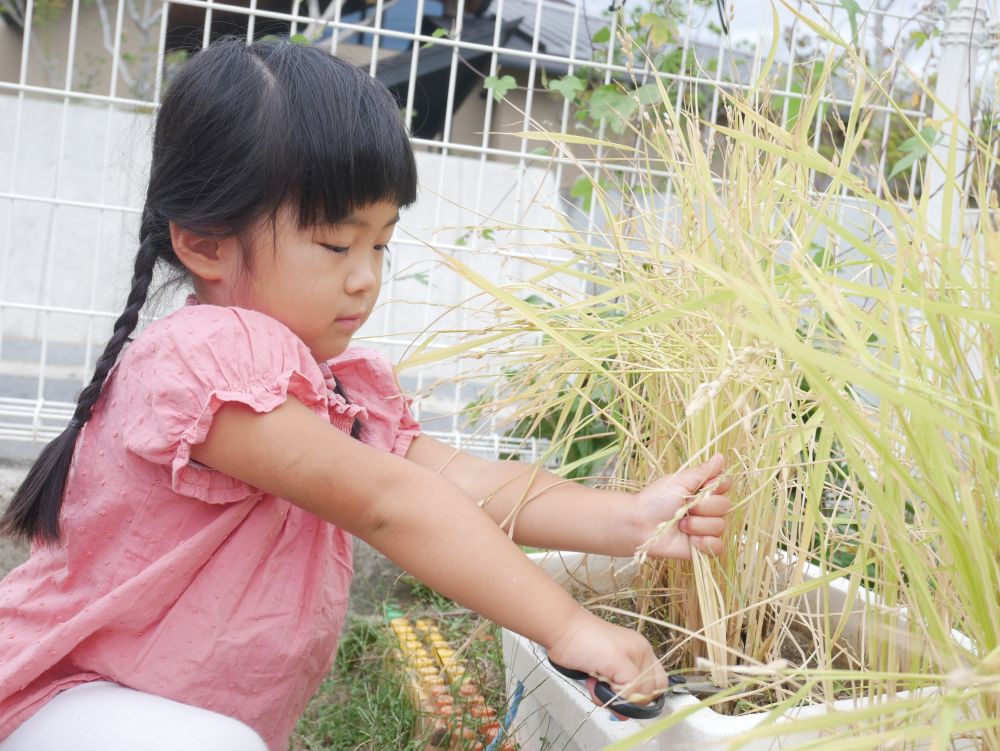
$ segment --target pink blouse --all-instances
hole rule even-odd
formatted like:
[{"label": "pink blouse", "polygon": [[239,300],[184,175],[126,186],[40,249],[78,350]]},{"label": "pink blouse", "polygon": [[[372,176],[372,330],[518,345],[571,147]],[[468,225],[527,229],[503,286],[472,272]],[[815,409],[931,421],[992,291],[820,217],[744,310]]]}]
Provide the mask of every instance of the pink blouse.
[{"label": "pink blouse", "polygon": [[[123,353],[77,443],[67,483],[58,545],[34,547],[31,558],[0,583],[0,739],[5,737],[59,691],[87,681],[105,680],[235,717],[258,731],[272,751],[283,751],[300,714],[331,665],[345,613],[352,570],[349,534],[284,500],[191,461],[191,447],[204,440],[217,410],[227,402],[243,403],[262,413],[275,409],[290,395],[347,433],[357,415],[363,422],[365,443],[403,456],[419,431],[387,361],[375,352],[354,347],[328,363],[316,363],[305,344],[280,322],[251,310],[192,304],[150,325]],[[352,403],[332,391],[339,381]]]}]

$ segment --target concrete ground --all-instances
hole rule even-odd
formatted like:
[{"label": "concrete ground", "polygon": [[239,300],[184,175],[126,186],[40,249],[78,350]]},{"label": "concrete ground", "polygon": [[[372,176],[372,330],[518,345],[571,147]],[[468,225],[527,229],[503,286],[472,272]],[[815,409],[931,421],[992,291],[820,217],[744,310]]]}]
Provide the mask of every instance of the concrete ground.
[{"label": "concrete ground", "polygon": [[[387,599],[403,604],[411,599],[409,587],[399,581],[402,571],[374,549],[361,541],[355,540],[354,554],[355,560],[355,570],[350,599],[349,612],[359,615],[377,615],[381,613],[382,605]],[[4,508],[25,476],[28,466],[25,462],[0,458],[0,508]],[[0,579],[28,557],[28,547],[5,538],[0,538]]]},{"label": "concrete ground", "polygon": [[[22,480],[27,470],[27,466],[19,462],[2,462],[0,466],[0,507],[5,508],[9,500]],[[10,570],[18,565],[26,558],[28,553],[27,546],[17,543],[6,538],[0,537],[0,577],[5,576]]]}]

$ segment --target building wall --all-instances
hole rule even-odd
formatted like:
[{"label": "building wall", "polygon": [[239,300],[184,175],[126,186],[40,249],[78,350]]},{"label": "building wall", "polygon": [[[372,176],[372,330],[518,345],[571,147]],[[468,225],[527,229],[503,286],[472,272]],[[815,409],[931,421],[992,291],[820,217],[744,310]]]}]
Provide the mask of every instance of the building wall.
[{"label": "building wall", "polygon": [[[0,95],[0,123],[19,123],[17,151],[13,139],[0,139],[0,177],[18,198],[0,201],[0,300],[29,306],[117,312],[128,291],[149,160],[151,114],[77,103]],[[485,221],[482,212],[498,223],[545,228],[557,224],[546,208],[556,202],[555,185],[544,169],[519,170],[509,164],[423,152],[417,153],[421,182],[417,204],[404,212],[393,260],[393,293],[402,300],[423,304],[428,298],[442,307],[427,323],[465,295],[449,272],[433,271],[441,259],[434,247],[461,244],[461,254],[492,278],[501,279],[516,271],[514,262],[489,254],[480,258],[478,251],[495,246],[467,228]],[[73,313],[44,315],[29,307],[0,312],[0,335],[76,342],[107,336],[110,319],[93,319]],[[376,335],[393,335],[427,317],[405,309],[408,302],[375,317],[368,328]],[[521,247],[544,245],[546,234],[520,231],[507,238]],[[472,205],[475,196],[481,197],[481,209]]]},{"label": "building wall", "polygon": [[0,21],[0,81],[14,82],[18,80],[20,67],[21,45],[21,34],[5,22]]},{"label": "building wall", "polygon": [[[111,54],[105,50],[103,28],[99,11],[95,4],[80,2],[72,72],[72,90],[90,93],[107,94],[111,91]],[[29,56],[26,84],[54,88],[65,88],[67,56],[70,42],[71,12],[68,6],[60,17],[51,21],[32,25],[32,48]],[[120,97],[150,99],[159,33],[159,23],[144,33],[125,13],[123,21],[124,38],[121,48],[129,72],[119,74],[115,94]],[[0,23],[0,81],[20,83],[23,33],[6,23]],[[133,84],[127,78],[128,73],[133,74]],[[108,20],[113,26],[115,19],[112,14]],[[111,4],[109,14],[114,12],[115,4]],[[109,30],[108,38],[113,40],[114,35]]]},{"label": "building wall", "polygon": [[[575,117],[580,108],[571,104],[566,114],[565,128],[563,124],[565,98],[561,94],[549,92],[542,87],[540,73],[536,72],[531,109],[531,122],[526,128],[524,120],[527,100],[528,74],[524,71],[500,71],[513,75],[518,87],[509,91],[503,101],[494,102],[488,144],[490,148],[508,150],[521,153],[523,140],[514,134],[528,130],[540,130],[586,136],[596,138],[599,133],[588,118],[585,122],[590,129],[579,128]],[[454,113],[452,141],[463,144],[481,146],[489,91],[472,93]],[[581,169],[568,163],[562,168],[559,187],[565,193],[582,174]],[[564,142],[560,145],[576,158],[582,160],[594,159],[595,151],[592,146]],[[618,135],[606,127],[601,140],[632,145],[628,136]],[[523,147],[528,154],[539,148],[551,148],[551,144],[538,140],[529,140]],[[516,157],[491,157],[497,161],[516,162]]]},{"label": "building wall", "polygon": [[[97,102],[30,96],[21,101],[10,91],[0,91],[0,123],[7,132],[20,134],[16,153],[12,138],[0,139],[0,177],[20,199],[0,202],[0,240],[11,239],[0,251],[6,278],[0,280],[0,299],[25,305],[116,312],[127,291],[149,154],[150,113]],[[426,272],[438,262],[434,245],[462,243],[462,254],[493,245],[468,228],[490,217],[498,222],[531,227],[555,224],[552,211],[580,173],[571,166],[563,170],[557,185],[555,170],[530,159],[521,167],[518,157],[489,157],[484,161],[474,155],[420,148],[421,198],[405,216],[402,228],[417,244],[403,249],[399,281],[392,291],[403,300],[420,301],[422,306],[402,316],[377,316],[371,329],[389,337],[405,323],[426,319],[426,300],[442,301],[441,315],[466,293],[440,277],[426,282]],[[99,341],[106,337],[111,320],[60,314],[44,315],[29,307],[0,312],[0,336],[70,342]],[[110,92],[110,56],[103,49],[100,16],[94,4],[81,2],[72,89],[104,94]],[[524,130],[527,75],[518,71],[518,86],[504,102],[494,102],[489,147],[520,152],[523,142],[511,133]],[[478,91],[469,95],[453,116],[452,142],[480,146],[488,98]],[[21,33],[0,23],[0,80],[17,83],[20,73]],[[548,129],[560,130],[564,97],[536,90],[532,104],[532,119]],[[37,42],[64,55],[69,45],[70,16],[69,12],[40,29]],[[27,84],[63,87],[65,60],[47,76],[34,54],[29,63]],[[370,61],[370,48],[341,44],[340,55],[361,66]],[[522,232],[508,238],[515,246],[544,245],[545,236]],[[120,78],[116,95],[130,98],[143,94]],[[509,273],[516,264],[508,259],[495,272],[498,279]],[[481,272],[491,269],[496,258],[474,260]],[[55,204],[34,197],[87,204],[92,207]],[[140,35],[130,35],[137,56],[141,56]],[[527,153],[545,144],[532,140],[524,147]]]}]

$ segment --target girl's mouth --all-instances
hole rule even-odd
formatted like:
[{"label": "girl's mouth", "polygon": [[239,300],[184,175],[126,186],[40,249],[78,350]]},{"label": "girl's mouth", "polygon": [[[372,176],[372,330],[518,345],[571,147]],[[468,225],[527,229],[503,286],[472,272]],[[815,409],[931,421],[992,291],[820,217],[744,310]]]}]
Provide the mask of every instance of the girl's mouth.
[{"label": "girl's mouth", "polygon": [[363,320],[363,316],[352,316],[348,317],[343,317],[335,319],[335,324],[339,327],[346,330],[353,331],[359,328]]}]

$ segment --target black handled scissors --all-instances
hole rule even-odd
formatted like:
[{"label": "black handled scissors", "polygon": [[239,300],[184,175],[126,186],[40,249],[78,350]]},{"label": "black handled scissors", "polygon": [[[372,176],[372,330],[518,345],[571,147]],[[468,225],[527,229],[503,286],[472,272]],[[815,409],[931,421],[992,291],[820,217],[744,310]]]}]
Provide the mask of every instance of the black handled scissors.
[{"label": "black handled scissors", "polygon": [[[669,675],[669,686],[666,692],[648,704],[640,705],[622,700],[609,684],[603,681],[595,681],[592,688],[594,696],[605,707],[620,716],[635,719],[652,719],[660,716],[665,704],[666,693],[685,693],[693,695],[718,693],[721,689],[705,676],[686,676],[679,674]],[[589,674],[560,665],[549,658],[549,662],[556,671],[573,680],[588,681],[592,678]]]}]

